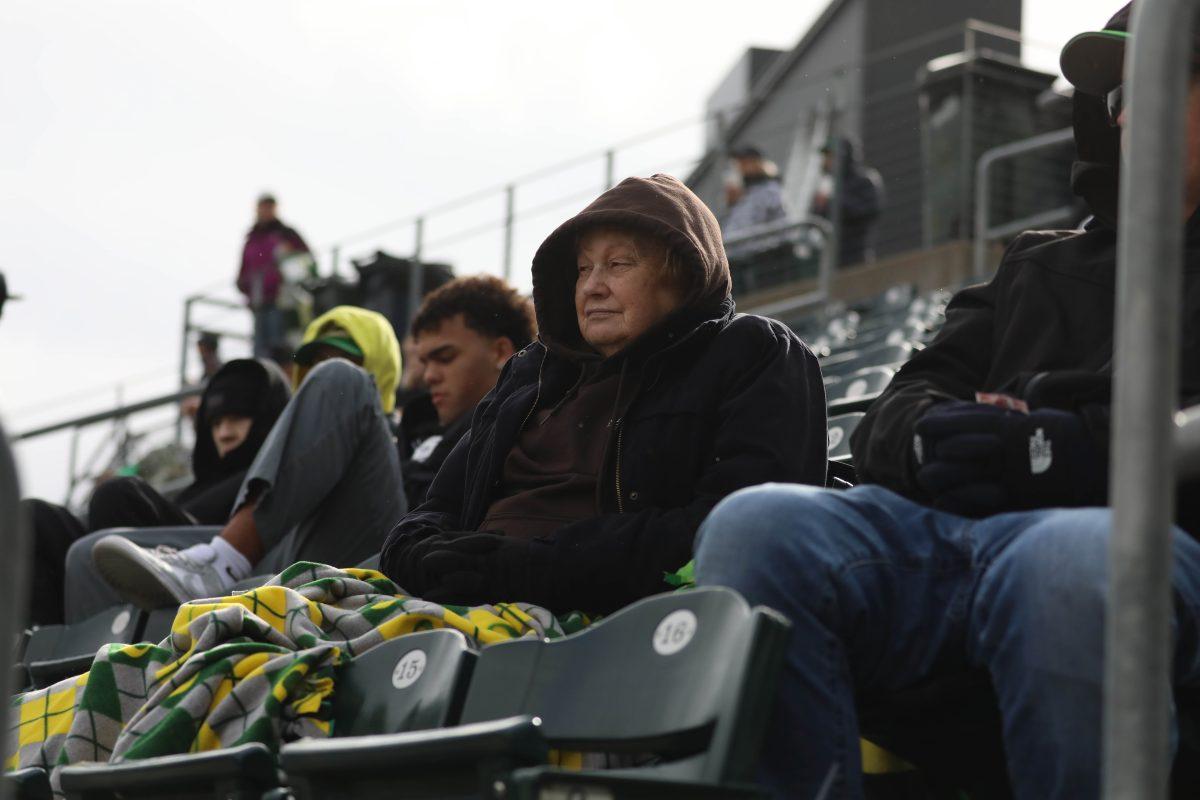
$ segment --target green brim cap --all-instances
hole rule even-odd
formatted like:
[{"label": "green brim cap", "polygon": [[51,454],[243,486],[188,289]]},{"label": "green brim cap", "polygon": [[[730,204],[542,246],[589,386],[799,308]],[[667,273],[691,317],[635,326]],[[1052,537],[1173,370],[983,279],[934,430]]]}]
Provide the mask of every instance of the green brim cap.
[{"label": "green brim cap", "polygon": [[1128,32],[1113,30],[1080,33],[1074,37],[1064,46],[1060,58],[1060,66],[1064,77],[1079,91],[1102,98],[1123,82],[1123,69],[1126,46],[1130,36]]},{"label": "green brim cap", "polygon": [[317,350],[322,346],[330,346],[338,349],[353,357],[360,359],[364,357],[363,352],[352,339],[340,336],[323,336],[306,343],[295,352],[293,359],[296,363],[302,366],[307,366],[311,364]]}]

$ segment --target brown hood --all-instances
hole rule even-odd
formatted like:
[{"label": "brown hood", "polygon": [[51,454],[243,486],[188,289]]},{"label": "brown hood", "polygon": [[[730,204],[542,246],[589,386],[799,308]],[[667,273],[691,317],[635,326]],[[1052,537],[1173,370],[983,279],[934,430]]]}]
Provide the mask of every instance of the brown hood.
[{"label": "brown hood", "polygon": [[731,289],[731,277],[718,222],[707,206],[680,181],[669,175],[657,174],[649,178],[630,177],[604,193],[578,214],[561,225],[544,241],[534,256],[532,265],[533,293],[540,338],[549,347],[578,353],[590,351],[579,331],[574,308],[574,294],[577,271],[575,247],[579,235],[585,228],[598,225],[612,225],[636,228],[662,239],[682,258],[690,277],[683,307],[676,314],[718,314]]}]

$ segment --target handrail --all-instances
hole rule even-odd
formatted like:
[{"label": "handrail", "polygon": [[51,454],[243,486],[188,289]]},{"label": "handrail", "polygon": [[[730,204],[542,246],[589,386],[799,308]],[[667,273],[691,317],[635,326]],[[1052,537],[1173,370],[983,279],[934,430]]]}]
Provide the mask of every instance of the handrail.
[{"label": "handrail", "polygon": [[788,219],[753,227],[738,235],[723,239],[727,255],[732,247],[736,253],[738,246],[753,240],[774,237],[781,237],[788,232],[805,228],[815,228],[821,232],[825,240],[818,269],[817,291],[750,309],[753,313],[768,316],[790,313],[828,301],[836,257],[833,225],[829,220],[821,217],[806,216],[798,219]]},{"label": "handrail", "polygon": [[[14,645],[25,621],[27,596],[27,583],[29,579],[28,555],[29,541],[27,526],[19,504],[20,490],[15,458],[7,438],[0,426],[0,545],[6,557],[0,559],[0,586],[5,595],[0,602],[0,666],[0,698],[7,700],[18,687],[13,685],[13,671],[8,667],[17,661]],[[15,742],[10,742],[9,737],[13,736],[13,729],[6,724],[0,728],[0,751],[6,754],[15,751]],[[10,781],[0,779],[0,800],[6,800],[11,794]]]},{"label": "handrail", "polygon": [[1103,796],[1108,800],[1168,796],[1172,595],[1170,531],[1174,513],[1174,413],[1178,403],[1183,233],[1183,174],[1179,159],[1185,151],[1184,120],[1196,0],[1142,0],[1134,5],[1132,31],[1125,62],[1125,81],[1128,113],[1123,134],[1127,141],[1121,172],[1117,260],[1115,362],[1112,450],[1110,476],[1113,528],[1109,544],[1109,588],[1105,638]]},{"label": "handrail", "polygon": [[1074,206],[1064,206],[999,226],[990,226],[991,206],[991,188],[990,175],[992,166],[999,161],[1068,142],[1073,140],[1073,129],[1068,127],[998,146],[985,151],[976,163],[974,187],[975,191],[975,207],[973,257],[973,275],[976,280],[983,280],[986,276],[987,247],[990,242],[1022,231],[1039,228],[1067,217],[1073,210]]},{"label": "handrail", "polygon": [[196,386],[184,388],[184,389],[127,405],[54,423],[17,434],[13,437],[17,441],[22,441],[64,430],[80,428],[120,418],[162,406],[175,404],[187,398],[201,394],[203,388]]}]

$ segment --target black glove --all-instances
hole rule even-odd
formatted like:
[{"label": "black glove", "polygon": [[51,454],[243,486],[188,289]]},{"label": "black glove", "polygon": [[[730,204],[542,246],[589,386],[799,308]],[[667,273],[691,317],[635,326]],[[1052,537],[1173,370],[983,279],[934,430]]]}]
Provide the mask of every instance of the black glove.
[{"label": "black glove", "polygon": [[499,602],[525,601],[548,607],[552,605],[549,568],[549,548],[544,542],[515,538],[493,533],[475,533],[437,542],[422,558],[421,568],[428,583],[421,598],[444,604],[477,605]]},{"label": "black glove", "polygon": [[423,558],[452,539],[475,535],[475,532],[448,532],[430,528],[429,532],[408,534],[390,549],[388,555],[387,574],[406,595],[422,599],[432,584],[430,577],[423,568]]},{"label": "black glove", "polygon": [[971,516],[986,516],[1000,511],[1104,503],[1106,461],[1098,455],[1087,425],[1079,415],[1053,409],[1040,409],[1028,414],[991,405],[956,401],[935,405],[915,426],[914,455],[918,465],[916,480],[929,495],[936,508]]}]

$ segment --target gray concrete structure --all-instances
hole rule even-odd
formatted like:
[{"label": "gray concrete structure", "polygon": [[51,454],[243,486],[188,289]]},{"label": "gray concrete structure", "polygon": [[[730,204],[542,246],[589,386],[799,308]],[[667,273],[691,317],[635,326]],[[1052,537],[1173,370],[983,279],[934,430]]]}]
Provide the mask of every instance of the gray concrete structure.
[{"label": "gray concrete structure", "polygon": [[[839,130],[862,144],[866,162],[881,171],[889,199],[885,219],[881,219],[877,247],[881,255],[921,246],[923,193],[920,122],[917,71],[933,58],[966,49],[966,21],[973,19],[1018,31],[1021,23],[1021,0],[833,0],[791,51],[779,57],[757,82],[744,109],[727,122],[723,147],[716,143],[689,177],[688,184],[720,214],[725,209],[722,187],[725,165],[724,148],[756,144],[784,170],[799,124],[806,124],[821,103],[833,103]],[[986,46],[998,52],[1017,55],[1018,43],[990,37]]]}]

